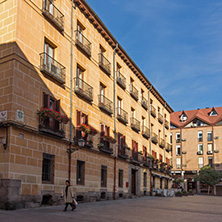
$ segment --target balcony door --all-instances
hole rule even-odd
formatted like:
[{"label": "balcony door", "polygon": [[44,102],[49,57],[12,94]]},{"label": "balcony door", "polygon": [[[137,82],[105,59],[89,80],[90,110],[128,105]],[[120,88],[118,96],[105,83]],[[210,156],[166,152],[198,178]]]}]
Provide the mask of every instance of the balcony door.
[{"label": "balcony door", "polygon": [[105,94],[105,86],[101,84],[100,85],[100,103],[104,104],[105,102],[105,98],[104,100]]},{"label": "balcony door", "polygon": [[84,30],[82,26],[79,24],[77,24],[77,38],[80,43],[83,43],[83,30]]},{"label": "balcony door", "polygon": [[117,115],[121,116],[121,113],[122,101],[118,96],[117,98]]},{"label": "balcony door", "polygon": [[77,65],[76,78],[77,76],[76,81],[76,85],[78,88],[79,89],[84,90],[83,87],[84,72],[84,70],[83,70],[79,67]]},{"label": "balcony door", "polygon": [[45,10],[49,12],[50,14],[54,15],[53,1],[55,0],[45,0]]},{"label": "balcony door", "polygon": [[80,129],[80,125],[83,124],[89,125],[88,124],[88,115],[87,115],[82,112],[77,110],[76,113],[76,135],[77,143],[79,139],[85,139],[83,140],[87,141],[88,134],[86,133],[82,133]]},{"label": "balcony door", "polygon": [[118,133],[117,137],[118,141],[118,151],[119,155],[125,156],[125,136],[121,135],[123,134]]}]

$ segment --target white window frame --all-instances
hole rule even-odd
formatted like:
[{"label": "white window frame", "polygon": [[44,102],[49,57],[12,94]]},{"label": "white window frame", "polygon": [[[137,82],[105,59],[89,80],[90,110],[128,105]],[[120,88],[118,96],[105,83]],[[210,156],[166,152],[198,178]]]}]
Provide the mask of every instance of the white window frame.
[{"label": "white window frame", "polygon": [[[203,131],[198,131],[198,141],[201,142],[203,141]],[[201,135],[201,136],[200,137],[200,135]]]},{"label": "white window frame", "polygon": [[[208,131],[207,134],[207,141],[209,142],[213,140],[212,135],[212,131]],[[211,134],[211,140],[208,140],[208,135]]]},{"label": "white window frame", "polygon": [[[181,156],[181,147],[182,146],[178,145],[176,147],[176,156]],[[180,154],[178,154],[178,149],[180,149]]]},{"label": "white window frame", "polygon": [[181,158],[176,158],[176,167],[177,169],[181,169]]},{"label": "white window frame", "polygon": [[[198,144],[198,153],[203,154],[203,144],[201,143],[202,144]],[[201,148],[202,146],[202,150]]]},{"label": "white window frame", "polygon": [[198,167],[201,169],[204,165],[204,161],[203,157],[199,157],[198,160]]}]

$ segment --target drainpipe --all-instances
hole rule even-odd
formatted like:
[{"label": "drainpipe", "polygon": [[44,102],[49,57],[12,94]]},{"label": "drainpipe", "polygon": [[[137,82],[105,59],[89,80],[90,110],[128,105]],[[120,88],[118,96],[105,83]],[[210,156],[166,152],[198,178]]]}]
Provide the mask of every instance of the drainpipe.
[{"label": "drainpipe", "polygon": [[[149,149],[150,156],[150,158],[152,154],[151,143],[151,109],[150,105],[151,107],[150,100],[150,92],[152,88],[152,84],[149,88],[148,93],[148,111],[149,127],[150,138],[149,141],[149,145],[150,151]],[[150,166],[150,194],[152,197],[152,172],[151,167],[153,166]]]},{"label": "drainpipe", "polygon": [[[114,48],[113,57],[113,76],[114,74],[113,83],[113,89],[114,87],[113,93],[114,109],[114,136],[115,140],[117,139],[116,132],[116,78],[115,61],[116,51],[118,48],[118,43],[116,43],[116,47]],[[115,201],[116,187],[116,161],[117,157],[116,142],[114,145],[114,179],[113,194],[113,198]]]},{"label": "drainpipe", "polygon": [[70,131],[69,148],[68,157],[69,163],[68,178],[70,182],[71,176],[71,162],[72,146],[72,111],[73,113],[72,107],[73,109],[72,105],[73,81],[73,4],[74,0],[72,0],[71,7],[71,54],[70,71]]}]

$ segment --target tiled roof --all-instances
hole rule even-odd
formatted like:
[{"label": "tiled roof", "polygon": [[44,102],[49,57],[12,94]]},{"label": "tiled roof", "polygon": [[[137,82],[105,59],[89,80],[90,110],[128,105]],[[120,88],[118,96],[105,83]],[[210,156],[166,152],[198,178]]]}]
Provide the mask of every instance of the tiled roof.
[{"label": "tiled roof", "polygon": [[[198,119],[205,123],[209,124],[210,125],[214,125],[220,121],[222,120],[222,107],[215,107],[217,108],[212,107],[214,108],[209,108],[193,110],[183,111],[174,112],[170,114],[170,118],[171,124],[175,125],[177,127],[184,127],[189,123],[195,119]],[[184,113],[187,117],[186,121],[182,122],[181,123],[180,116]],[[210,113],[214,110],[215,110],[217,114],[216,116],[210,116]]]}]

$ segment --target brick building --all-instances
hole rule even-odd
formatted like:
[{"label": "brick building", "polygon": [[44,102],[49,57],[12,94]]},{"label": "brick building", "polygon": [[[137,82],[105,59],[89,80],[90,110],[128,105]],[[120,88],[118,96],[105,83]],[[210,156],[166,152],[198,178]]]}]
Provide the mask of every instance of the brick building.
[{"label": "brick building", "polygon": [[[174,110],[170,107],[116,40],[85,0],[75,0],[73,6],[70,0],[57,0],[53,1],[45,0],[7,0],[0,2],[0,133],[0,202],[1,208],[10,208],[34,206],[43,203],[59,203],[61,191],[65,180],[69,178],[74,188],[77,200],[92,201],[103,199],[122,198],[134,195],[149,195],[153,188],[160,189],[170,187],[169,165],[171,156],[169,152],[170,135],[169,128],[170,113]],[[162,163],[157,163],[154,159],[160,159]]]},{"label": "brick building", "polygon": [[[172,160],[173,166],[172,173],[176,176],[183,176],[185,183],[185,187],[183,187],[189,191],[191,190],[194,192],[206,192],[206,188],[200,184],[200,186],[194,181],[194,177],[203,166],[210,165],[214,167],[215,169],[220,171],[222,170],[221,165],[222,160],[221,155],[221,149],[220,145],[222,141],[222,107],[210,108],[175,112],[171,113],[171,132],[172,154]],[[220,183],[217,187],[217,193],[220,194],[221,192],[221,188]]]}]

